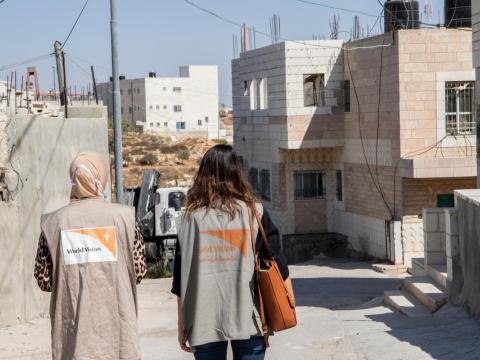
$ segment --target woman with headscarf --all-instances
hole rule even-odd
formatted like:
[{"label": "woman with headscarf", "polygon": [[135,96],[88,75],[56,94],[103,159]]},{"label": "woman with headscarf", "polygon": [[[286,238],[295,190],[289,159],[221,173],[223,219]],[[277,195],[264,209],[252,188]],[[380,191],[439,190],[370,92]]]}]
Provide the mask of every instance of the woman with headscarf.
[{"label": "woman with headscarf", "polygon": [[145,250],[143,240],[135,225],[134,209],[126,206],[109,203],[104,200],[104,193],[108,178],[108,165],[104,158],[96,153],[79,153],[70,166],[70,175],[72,184],[70,204],[54,212],[41,217],[41,232],[36,259],[34,275],[41,290],[51,292],[50,312],[52,331],[52,359],[102,359],[109,360],[128,359],[136,360],[141,358],[137,321],[137,297],[136,284],[141,281],[146,272],[145,263]]}]

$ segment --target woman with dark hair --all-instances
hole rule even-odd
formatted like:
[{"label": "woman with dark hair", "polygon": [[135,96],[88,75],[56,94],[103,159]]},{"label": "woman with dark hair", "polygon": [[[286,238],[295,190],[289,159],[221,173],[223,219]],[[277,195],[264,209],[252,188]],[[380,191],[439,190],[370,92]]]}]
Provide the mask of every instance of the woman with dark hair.
[{"label": "woman with dark hair", "polygon": [[174,271],[174,276],[172,292],[178,297],[178,337],[181,348],[185,351],[194,353],[195,359],[200,360],[208,359],[219,360],[226,359],[227,347],[230,340],[235,360],[263,360],[266,348],[263,337],[255,275],[254,257],[251,240],[249,211],[255,209],[260,215],[270,246],[270,254],[266,249],[258,230],[258,224],[254,223],[253,230],[256,241],[256,249],[264,256],[275,258],[289,291],[293,294],[287,263],[281,252],[279,233],[264,208],[258,201],[245,177],[240,159],[230,145],[217,145],[208,150],[201,162],[192,187],[188,194],[186,213],[179,229]]}]

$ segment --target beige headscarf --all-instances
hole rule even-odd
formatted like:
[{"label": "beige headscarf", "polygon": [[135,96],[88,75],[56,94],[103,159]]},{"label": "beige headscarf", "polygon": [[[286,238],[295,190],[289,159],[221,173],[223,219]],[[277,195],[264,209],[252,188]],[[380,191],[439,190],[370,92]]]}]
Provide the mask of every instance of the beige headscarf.
[{"label": "beige headscarf", "polygon": [[102,197],[108,180],[108,164],[101,154],[91,152],[84,152],[78,154],[72,162],[70,168],[70,176],[72,184],[71,195],[71,200],[79,200],[89,198]]}]

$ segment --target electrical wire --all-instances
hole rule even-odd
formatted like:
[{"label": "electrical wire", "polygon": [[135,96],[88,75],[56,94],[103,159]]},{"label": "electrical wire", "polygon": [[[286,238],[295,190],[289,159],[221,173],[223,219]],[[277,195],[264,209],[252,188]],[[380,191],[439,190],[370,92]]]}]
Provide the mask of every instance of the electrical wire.
[{"label": "electrical wire", "polygon": [[15,63],[6,65],[0,67],[0,71],[3,71],[13,69],[19,67],[19,66],[28,64],[33,62],[38,61],[44,60],[53,56],[53,53],[49,53],[51,54],[47,54],[39,56],[29,59]]},{"label": "electrical wire", "polygon": [[86,7],[89,2],[89,0],[86,0],[84,4],[71,29],[63,43],[61,49],[63,49],[67,43],[69,39],[77,25]]},{"label": "electrical wire", "polygon": [[[372,49],[382,47],[387,47],[392,46],[392,44],[380,45],[366,46],[362,46],[350,48],[346,48],[341,46],[333,46],[316,44],[311,42],[310,43],[302,41],[293,40],[283,37],[279,37],[279,40],[281,40],[314,47],[325,48],[342,49],[346,51],[350,51],[362,49]],[[241,28],[245,25],[227,18],[213,11],[200,6],[190,0],[183,0],[184,2],[197,9],[204,12],[209,14],[221,20]],[[262,35],[266,37],[271,38],[271,34],[258,30],[253,27],[244,26],[255,33]]]},{"label": "electrical wire", "polygon": [[[361,142],[362,150],[365,162],[371,179],[376,189],[380,195],[392,219],[394,218],[394,214],[389,204],[386,199],[384,192],[380,185],[376,180],[370,165],[368,159],[366,152],[365,147],[361,122],[361,105],[358,94],[354,78],[351,70],[349,58],[349,52],[346,53],[347,66],[349,74],[350,80],[351,80],[357,104],[358,109],[357,110],[359,130],[359,134]],[[395,204],[395,198],[394,201]]]},{"label": "electrical wire", "polygon": [[355,10],[346,8],[337,7],[330,5],[315,2],[306,0],[293,0],[302,3],[319,6],[322,7],[340,11],[348,12],[363,15],[370,17],[377,17],[377,15],[372,14],[364,12],[359,10]]},{"label": "electrical wire", "polygon": [[[380,53],[379,79],[378,84],[378,95],[377,118],[376,132],[375,155],[375,169],[377,180],[378,184],[379,182],[378,167],[378,150],[380,130],[380,121],[381,99],[381,94],[382,76],[384,52],[384,48],[382,46]],[[385,43],[385,34],[384,32],[382,42]]]}]

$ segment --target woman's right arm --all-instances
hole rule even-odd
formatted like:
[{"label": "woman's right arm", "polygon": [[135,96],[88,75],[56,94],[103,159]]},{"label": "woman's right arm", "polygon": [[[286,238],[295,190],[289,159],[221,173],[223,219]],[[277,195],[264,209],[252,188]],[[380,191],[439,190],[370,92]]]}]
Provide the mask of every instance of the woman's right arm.
[{"label": "woman's right arm", "polygon": [[180,247],[178,239],[176,243],[175,255],[173,276],[173,280],[171,292],[177,296],[177,313],[178,323],[177,321],[178,329],[178,341],[181,349],[187,352],[191,352],[190,346],[187,346],[186,341],[184,329],[184,325],[182,308],[181,293],[181,254]]},{"label": "woman's right arm", "polygon": [[181,349],[187,352],[191,352],[191,348],[186,344],[186,340],[185,336],[183,319],[181,298],[177,296],[177,304],[178,324],[178,339]]}]

